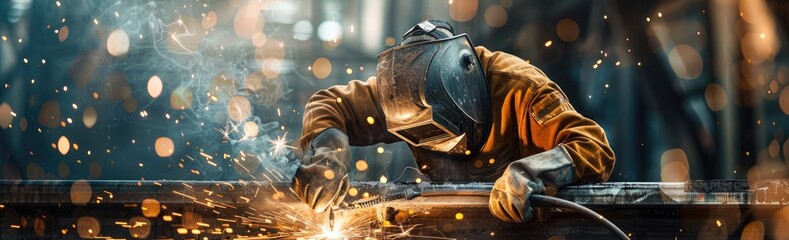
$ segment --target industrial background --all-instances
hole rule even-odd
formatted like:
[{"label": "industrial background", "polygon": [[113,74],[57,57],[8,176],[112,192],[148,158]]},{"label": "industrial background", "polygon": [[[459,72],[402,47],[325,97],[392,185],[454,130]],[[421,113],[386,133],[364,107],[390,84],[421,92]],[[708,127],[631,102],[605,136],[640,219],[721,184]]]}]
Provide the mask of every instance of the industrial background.
[{"label": "industrial background", "polygon": [[[11,0],[0,2],[0,161],[2,179],[131,180],[260,180],[289,181],[301,154],[298,143],[304,106],[308,98],[318,90],[375,75],[376,54],[399,43],[401,34],[419,21],[433,17],[450,21],[458,33],[468,33],[474,44],[514,54],[540,68],[565,91],[576,109],[602,125],[618,158],[611,181],[675,181],[736,178],[761,179],[789,177],[786,162],[789,157],[789,69],[786,51],[789,2],[772,0],[672,1],[520,1],[506,0],[380,1],[240,0],[218,1],[103,1]],[[354,180],[411,181],[419,177],[408,149],[402,143],[354,148],[350,166]]]}]

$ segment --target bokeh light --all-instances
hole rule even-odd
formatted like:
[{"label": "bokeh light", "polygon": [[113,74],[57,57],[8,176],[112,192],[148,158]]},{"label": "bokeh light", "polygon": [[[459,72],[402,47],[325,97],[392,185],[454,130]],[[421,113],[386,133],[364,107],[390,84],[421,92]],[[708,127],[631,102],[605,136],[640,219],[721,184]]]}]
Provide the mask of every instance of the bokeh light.
[{"label": "bokeh light", "polygon": [[155,199],[152,199],[148,198],[150,199],[145,199],[142,201],[141,208],[143,215],[148,218],[157,218],[161,211],[161,206],[159,201]]},{"label": "bokeh light", "polygon": [[279,58],[269,57],[264,60],[262,64],[261,69],[264,75],[268,78],[277,78],[279,75],[282,69],[282,62]]},{"label": "bokeh light", "polygon": [[313,63],[311,68],[313,73],[316,78],[320,79],[324,79],[328,77],[331,73],[332,69],[332,65],[330,61],[328,59],[324,58],[318,58]]},{"label": "bokeh light", "polygon": [[194,99],[192,91],[187,87],[178,87],[171,93],[170,100],[170,105],[173,109],[178,110],[184,110],[190,108],[192,104]]},{"label": "bokeh light", "polygon": [[216,12],[212,10],[205,14],[202,19],[201,24],[203,29],[207,30],[213,28],[217,24],[217,20],[218,20]]},{"label": "bokeh light", "polygon": [[366,161],[364,160],[357,160],[355,164],[356,169],[360,172],[363,172],[367,170],[368,169],[368,165]]},{"label": "bokeh light", "polygon": [[312,23],[308,20],[300,20],[294,24],[292,29],[293,33],[293,37],[294,39],[303,41],[307,40],[311,38],[313,33],[313,27]]},{"label": "bokeh light", "polygon": [[258,124],[253,121],[246,121],[243,126],[243,130],[245,137],[249,138],[253,138],[258,136],[259,132],[259,128]]},{"label": "bokeh light", "polygon": [[683,150],[679,148],[676,148],[667,150],[662,154],[660,159],[661,165],[661,182],[684,182],[690,179],[689,170],[689,166],[687,156]]},{"label": "bokeh light", "polygon": [[84,205],[88,203],[92,197],[93,192],[91,186],[88,181],[83,180],[79,180],[72,183],[70,190],[70,194],[71,202],[75,205]]},{"label": "bokeh light", "polygon": [[578,25],[574,20],[569,18],[566,18],[559,21],[556,26],[556,33],[558,37],[562,40],[566,42],[573,42],[578,38],[579,34],[579,29]]},{"label": "bokeh light", "polygon": [[228,102],[227,109],[227,113],[230,119],[236,122],[240,122],[245,119],[252,115],[252,105],[247,98],[240,96],[235,96]]},{"label": "bokeh light", "polygon": [[240,37],[248,39],[256,32],[262,31],[264,26],[264,19],[261,14],[260,9],[256,7],[254,3],[250,0],[250,4],[243,7],[239,9],[235,16],[234,21],[234,29],[236,34]]},{"label": "bokeh light", "polygon": [[4,129],[8,128],[11,124],[14,118],[12,114],[13,111],[9,104],[4,102],[5,103],[0,104],[0,128]]},{"label": "bokeh light", "polygon": [[507,21],[507,12],[505,8],[500,5],[490,5],[486,10],[484,14],[485,22],[490,26],[494,28],[498,28],[504,26]]},{"label": "bokeh light", "polygon": [[336,21],[329,20],[327,21],[323,21],[318,27],[317,34],[319,38],[323,41],[328,42],[337,40],[343,37],[342,25]]},{"label": "bokeh light", "polygon": [[784,114],[789,115],[789,86],[785,86],[781,91],[779,98],[779,105]]},{"label": "bokeh light", "polygon": [[175,150],[175,146],[173,142],[170,138],[166,137],[160,137],[156,139],[154,147],[156,153],[159,157],[166,158],[164,157],[169,157],[173,154]]},{"label": "bokeh light", "polygon": [[718,84],[712,83],[707,86],[704,94],[706,101],[708,107],[713,111],[721,111],[727,105],[728,101],[728,96],[724,88]]},{"label": "bokeh light", "polygon": [[40,111],[38,115],[38,123],[46,127],[52,128],[56,128],[59,126],[61,119],[61,114],[60,107],[57,101],[53,100],[49,100],[42,105]]},{"label": "bokeh light", "polygon": [[161,80],[158,75],[153,75],[148,81],[147,85],[147,89],[149,94],[152,98],[157,98],[161,93],[163,89],[163,84]]},{"label": "bokeh light", "polygon": [[453,0],[449,7],[449,16],[454,20],[460,22],[465,22],[473,19],[477,12],[479,4],[479,0]]},{"label": "bokeh light", "polygon": [[58,40],[61,42],[63,42],[68,38],[69,34],[69,30],[68,26],[64,26],[59,29],[57,35],[58,33]]},{"label": "bokeh light", "polygon": [[168,49],[172,52],[179,54],[188,54],[193,53],[198,50],[204,35],[204,31],[198,31],[201,27],[201,22],[189,16],[180,16],[176,24],[172,24],[169,28],[167,34]]},{"label": "bokeh light", "polygon": [[94,217],[88,216],[83,216],[78,219],[76,224],[77,232],[79,237],[85,239],[91,239],[101,235],[101,225],[98,219]]},{"label": "bokeh light", "polygon": [[65,155],[69,152],[70,148],[70,143],[67,137],[63,136],[62,136],[58,139],[57,144],[57,148],[61,155]]},{"label": "bokeh light", "polygon": [[681,78],[689,80],[695,79],[699,77],[702,71],[703,63],[700,55],[696,49],[686,44],[679,44],[672,48],[669,54],[669,60],[671,67],[676,74]]},{"label": "bokeh light", "polygon": [[107,49],[109,53],[113,56],[118,57],[122,57],[126,55],[129,50],[130,44],[129,37],[126,32],[122,29],[116,29],[109,34],[107,41]]},{"label": "bokeh light", "polygon": [[128,223],[131,227],[129,229],[129,233],[133,238],[138,239],[147,239],[151,232],[151,221],[145,218],[141,217],[132,217]]},{"label": "bokeh light", "polygon": [[91,106],[87,108],[86,108],[83,113],[83,122],[86,128],[92,128],[96,123],[98,119],[98,116],[96,110]]}]

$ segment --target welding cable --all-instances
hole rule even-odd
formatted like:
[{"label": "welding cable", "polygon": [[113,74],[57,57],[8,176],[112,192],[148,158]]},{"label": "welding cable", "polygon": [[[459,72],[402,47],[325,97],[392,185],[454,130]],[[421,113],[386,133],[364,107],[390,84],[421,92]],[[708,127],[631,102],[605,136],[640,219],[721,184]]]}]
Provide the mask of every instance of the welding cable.
[{"label": "welding cable", "polygon": [[588,208],[576,203],[559,198],[544,195],[536,194],[532,194],[529,199],[532,203],[541,202],[545,204],[551,205],[568,209],[570,209],[576,212],[598,221],[611,230],[619,239],[626,240],[630,239],[623,231],[614,224],[604,217]]},{"label": "welding cable", "polygon": [[[601,215],[588,208],[576,203],[555,197],[538,194],[531,194],[529,199],[532,204],[542,207],[559,207],[569,209],[595,220],[601,223],[609,229],[620,239],[625,240],[631,239],[619,228],[617,226]],[[439,196],[489,196],[491,190],[485,189],[429,189],[416,194],[424,197]]]}]

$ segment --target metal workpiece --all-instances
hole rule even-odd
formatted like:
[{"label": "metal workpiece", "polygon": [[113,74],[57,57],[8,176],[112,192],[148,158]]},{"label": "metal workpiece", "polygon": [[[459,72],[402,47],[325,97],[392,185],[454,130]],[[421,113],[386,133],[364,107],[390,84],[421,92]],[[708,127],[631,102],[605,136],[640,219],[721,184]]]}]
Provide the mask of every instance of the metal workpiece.
[{"label": "metal workpiece", "polygon": [[[547,238],[554,236],[608,239],[613,238],[611,231],[594,219],[587,218],[570,209],[533,203],[536,218],[524,224],[510,224],[502,222],[489,213],[488,196],[492,183],[403,183],[353,182],[350,193],[336,210],[315,214],[292,193],[289,182],[215,181],[0,181],[0,238],[43,238],[96,236],[127,239],[148,231],[150,238],[251,238],[258,237],[301,238],[343,236],[351,239],[369,237],[384,239],[424,236],[430,237],[478,239],[483,238],[521,239],[525,237]],[[553,196],[583,205],[608,219],[633,238],[694,238],[708,236],[738,239],[745,226],[752,222],[759,222],[767,226],[774,223],[777,211],[785,211],[789,203],[788,180],[768,180],[756,182],[741,180],[695,181],[683,183],[650,183],[622,182],[569,186],[557,190]],[[97,227],[93,236],[84,226]],[[329,220],[330,213],[334,215],[333,225]]]}]

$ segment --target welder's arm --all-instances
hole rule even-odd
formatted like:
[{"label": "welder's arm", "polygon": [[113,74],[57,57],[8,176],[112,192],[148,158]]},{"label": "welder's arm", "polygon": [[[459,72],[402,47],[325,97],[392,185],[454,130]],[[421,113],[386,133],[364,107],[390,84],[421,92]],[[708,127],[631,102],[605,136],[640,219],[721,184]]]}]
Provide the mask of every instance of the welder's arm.
[{"label": "welder's arm", "polygon": [[366,81],[351,80],[347,85],[338,85],[318,92],[311,97],[305,108],[300,146],[306,150],[309,143],[319,134],[328,128],[335,128],[348,135],[349,144],[355,146],[364,146],[382,142],[390,143],[400,140],[386,130],[385,118],[379,104],[375,77],[371,77]]},{"label": "welder's arm", "polygon": [[384,116],[378,107],[377,96],[375,92],[375,78],[371,78],[366,82],[352,81],[347,85],[336,86],[320,91],[311,97],[305,108],[305,113],[303,121],[303,129],[300,145],[304,151],[303,165],[299,167],[293,180],[293,190],[300,198],[314,210],[321,212],[330,207],[337,206],[343,199],[348,190],[348,178],[346,165],[350,154],[349,145],[368,145],[379,142],[393,142],[396,138],[386,131]]},{"label": "welder's arm", "polygon": [[[521,142],[528,151],[538,153],[511,163],[495,184],[491,194],[489,206],[491,212],[500,219],[511,222],[524,222],[531,218],[532,212],[528,200],[530,195],[534,193],[541,194],[546,192],[546,186],[554,190],[574,182],[599,182],[606,181],[612,172],[615,157],[609,146],[602,128],[593,121],[584,117],[574,110],[563,93],[555,83],[549,81],[542,86],[537,87],[531,98],[517,106],[521,111],[517,118]],[[535,76],[544,77],[541,71],[534,71]]]},{"label": "welder's arm", "polygon": [[535,147],[537,152],[553,149],[562,144],[574,166],[575,183],[604,182],[609,178],[613,170],[615,159],[614,152],[609,146],[604,130],[594,121],[581,115],[571,105],[565,95],[554,82],[548,82],[542,86],[538,87],[529,103],[527,111],[523,111],[522,120],[518,119],[521,130],[527,129],[529,131],[521,131],[522,139],[527,139],[531,141],[530,146]]}]

